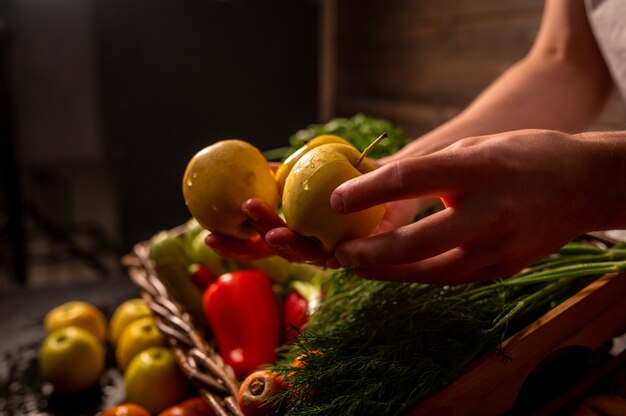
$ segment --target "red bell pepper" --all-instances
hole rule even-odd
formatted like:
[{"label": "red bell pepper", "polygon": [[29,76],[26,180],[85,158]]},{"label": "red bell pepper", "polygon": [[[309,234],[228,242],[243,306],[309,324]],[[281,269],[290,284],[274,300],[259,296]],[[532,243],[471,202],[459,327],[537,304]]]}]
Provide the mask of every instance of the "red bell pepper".
[{"label": "red bell pepper", "polygon": [[284,334],[287,341],[291,341],[293,337],[297,336],[304,325],[308,320],[308,300],[296,290],[294,290],[288,294],[283,303]]},{"label": "red bell pepper", "polygon": [[239,380],[258,369],[260,365],[274,362],[276,358],[276,351],[280,344],[281,326],[279,306],[269,278],[259,270],[242,270],[221,275],[203,294],[203,306],[206,317],[214,333],[220,354],[226,363],[232,367]]}]

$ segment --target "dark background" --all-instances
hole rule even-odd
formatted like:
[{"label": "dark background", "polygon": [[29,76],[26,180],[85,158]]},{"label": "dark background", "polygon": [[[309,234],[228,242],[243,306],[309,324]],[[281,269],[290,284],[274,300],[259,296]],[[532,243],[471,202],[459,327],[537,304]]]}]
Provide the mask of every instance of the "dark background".
[{"label": "dark background", "polygon": [[[189,218],[179,186],[186,163],[198,150],[225,137],[244,139],[265,150],[286,145],[291,134],[317,120],[319,4],[316,0],[281,1],[227,0],[55,0],[4,0],[0,2],[1,61],[0,66],[2,164],[0,196],[0,288],[17,280],[31,283],[72,281],[78,276],[110,276],[119,272],[119,258],[139,242],[160,230],[176,226]],[[73,261],[78,268],[67,269]]]},{"label": "dark background", "polygon": [[[309,124],[361,113],[387,119],[415,138],[460,113],[480,91],[528,51],[537,32],[545,0],[395,0],[271,0],[260,2],[249,0],[0,0],[0,288],[20,280],[33,285],[70,282],[120,275],[119,259],[132,245],[163,229],[174,227],[189,218],[181,196],[180,181],[186,163],[197,150],[221,138],[241,138],[264,149],[286,145],[289,135]],[[622,99],[615,93],[591,130],[623,129],[625,116]]]},{"label": "dark background", "polygon": [[148,237],[157,229],[180,224],[189,217],[181,196],[180,185],[185,166],[194,153],[220,138],[239,138],[249,141],[263,150],[286,145],[290,134],[316,120],[317,68],[317,5],[311,1],[180,1],[148,0],[136,1],[115,0],[98,2],[97,17],[101,95],[104,133],[119,192],[120,221],[123,248],[128,249],[132,243]]}]

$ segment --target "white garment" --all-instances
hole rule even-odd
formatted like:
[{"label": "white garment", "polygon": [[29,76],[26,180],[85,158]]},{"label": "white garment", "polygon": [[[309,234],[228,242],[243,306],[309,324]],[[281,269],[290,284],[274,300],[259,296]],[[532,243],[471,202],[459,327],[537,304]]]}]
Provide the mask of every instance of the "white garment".
[{"label": "white garment", "polygon": [[626,100],[626,0],[586,0],[587,12],[590,24],[602,53],[614,80],[624,100]]}]

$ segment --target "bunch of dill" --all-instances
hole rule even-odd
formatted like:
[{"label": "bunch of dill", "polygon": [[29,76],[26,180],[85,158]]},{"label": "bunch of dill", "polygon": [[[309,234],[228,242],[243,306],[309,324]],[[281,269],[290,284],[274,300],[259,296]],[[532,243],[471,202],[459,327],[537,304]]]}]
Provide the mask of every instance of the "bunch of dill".
[{"label": "bunch of dill", "polygon": [[[598,276],[610,272],[626,270],[626,251],[623,246],[607,250],[583,244],[573,243],[514,277],[486,283],[447,287],[361,280],[350,270],[339,271],[327,277],[323,284],[327,295],[303,333],[272,369],[288,379],[291,387],[276,398],[289,415],[383,415],[408,414],[416,403],[443,388],[471,362],[485,353],[501,353],[497,346],[507,337],[583,287]],[[303,365],[293,369],[292,362],[299,355]]]}]

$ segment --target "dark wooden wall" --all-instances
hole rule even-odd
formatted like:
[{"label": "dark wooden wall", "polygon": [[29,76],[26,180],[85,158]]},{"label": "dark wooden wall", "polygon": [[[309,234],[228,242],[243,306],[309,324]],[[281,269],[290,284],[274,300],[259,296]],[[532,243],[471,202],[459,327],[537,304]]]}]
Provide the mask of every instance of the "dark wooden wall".
[{"label": "dark wooden wall", "polygon": [[[334,0],[336,41],[336,92],[333,113],[342,117],[362,112],[390,119],[404,127],[409,134],[418,135],[440,124],[456,114],[471,102],[482,90],[508,67],[527,53],[538,30],[543,9],[544,0],[393,0]],[[614,99],[602,120],[603,126],[623,123],[624,117],[623,105]]]},{"label": "dark wooden wall", "polygon": [[125,250],[160,229],[180,224],[190,217],[179,188],[185,166],[195,152],[220,139],[239,138],[250,142],[263,150],[284,146],[292,133],[316,120],[317,104],[318,3],[312,0],[297,1],[275,0],[260,2],[253,0],[219,1],[193,0],[180,1],[170,0],[97,0],[98,35],[104,140],[111,159],[118,191],[122,245]]}]

